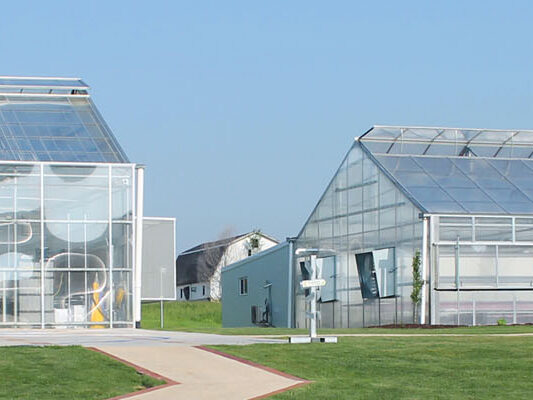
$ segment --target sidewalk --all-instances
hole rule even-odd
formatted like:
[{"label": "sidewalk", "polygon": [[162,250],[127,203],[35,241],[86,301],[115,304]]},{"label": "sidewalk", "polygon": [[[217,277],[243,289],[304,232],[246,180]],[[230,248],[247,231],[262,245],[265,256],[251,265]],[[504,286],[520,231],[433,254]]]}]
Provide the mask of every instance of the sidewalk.
[{"label": "sidewalk", "polygon": [[285,374],[267,370],[196,347],[184,346],[122,346],[98,346],[97,349],[142,367],[177,382],[177,385],[171,385],[142,394],[128,396],[127,399],[138,400],[191,399],[222,399],[226,400],[239,399],[258,399],[308,382]]}]

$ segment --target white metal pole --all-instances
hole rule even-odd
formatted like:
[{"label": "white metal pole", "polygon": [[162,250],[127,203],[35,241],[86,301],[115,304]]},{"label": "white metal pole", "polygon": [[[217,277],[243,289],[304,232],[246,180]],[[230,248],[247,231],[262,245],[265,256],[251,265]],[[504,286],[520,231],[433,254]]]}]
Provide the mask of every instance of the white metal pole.
[{"label": "white metal pole", "polygon": [[287,327],[292,329],[292,321],[293,303],[292,299],[293,295],[293,275],[294,253],[294,243],[293,239],[287,239],[289,244],[288,282],[287,310]]},{"label": "white metal pole", "polygon": [[144,181],[144,166],[138,165],[136,168],[137,175],[136,196],[136,200],[135,241],[136,245],[135,250],[135,267],[134,298],[135,307],[134,318],[136,325],[140,324],[141,318],[141,291],[142,269],[142,265],[143,225],[143,203]]},{"label": "white metal pole", "polygon": [[422,245],[422,272],[422,289],[421,293],[420,316],[420,324],[425,324],[426,320],[426,304],[427,294],[426,296],[427,288],[427,274],[428,240],[428,234],[429,230],[428,227],[429,219],[425,216],[423,220]]},{"label": "white metal pole", "polygon": [[164,309],[163,290],[163,275],[166,271],[166,269],[165,268],[161,268],[160,273],[160,326],[162,330],[164,326]]},{"label": "white metal pole", "polygon": [[[317,303],[317,291],[315,285],[310,288],[311,291],[310,295],[311,299],[310,300],[310,338],[317,338],[317,313],[316,309]],[[317,277],[317,272],[316,255],[311,255],[310,257],[311,279],[316,281]]]}]

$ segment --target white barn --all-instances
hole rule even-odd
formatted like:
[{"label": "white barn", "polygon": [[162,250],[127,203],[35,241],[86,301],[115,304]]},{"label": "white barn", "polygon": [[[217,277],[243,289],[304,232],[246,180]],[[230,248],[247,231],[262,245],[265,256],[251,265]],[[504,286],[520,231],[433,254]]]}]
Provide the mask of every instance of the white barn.
[{"label": "white barn", "polygon": [[222,290],[220,281],[222,268],[226,266],[246,258],[260,251],[266,250],[278,244],[277,240],[260,232],[255,231],[211,242],[201,244],[183,252],[176,258],[176,275],[177,301],[210,300],[217,301],[221,299]]}]

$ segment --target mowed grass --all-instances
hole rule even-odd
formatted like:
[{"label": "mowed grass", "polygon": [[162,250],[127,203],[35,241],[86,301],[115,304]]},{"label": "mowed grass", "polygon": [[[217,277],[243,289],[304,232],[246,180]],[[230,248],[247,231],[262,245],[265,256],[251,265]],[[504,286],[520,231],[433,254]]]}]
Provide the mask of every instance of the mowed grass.
[{"label": "mowed grass", "polygon": [[0,347],[0,399],[37,399],[41,400],[52,399],[67,400],[106,399],[161,384],[165,382],[138,373],[134,369],[104,355],[78,346],[60,347],[56,346],[44,347],[16,346],[18,347]]},{"label": "mowed grass", "polygon": [[531,399],[533,391],[533,337],[501,337],[477,336],[473,337],[361,337],[341,338],[338,344],[308,344],[290,345],[210,346],[219,350],[310,380],[314,383],[276,395],[273,399],[468,399]]},{"label": "mowed grass", "polygon": [[[222,303],[202,301],[200,302],[164,302],[164,330],[171,330],[190,331],[205,332],[213,330],[222,328]],[[142,304],[142,314],[141,327],[145,329],[160,329],[160,302],[154,302],[152,303],[146,303]]]},{"label": "mowed grass", "polygon": [[[281,335],[288,336],[308,333],[306,329],[268,328],[262,327],[228,328],[222,328],[222,306],[219,302],[164,302],[164,330],[225,334],[230,335]],[[421,329],[417,328],[405,329],[367,328],[333,329],[319,329],[319,334],[386,334],[390,333],[399,334],[496,334],[519,333],[533,333],[533,325],[525,326],[485,326],[436,329]],[[142,305],[142,316],[141,327],[145,329],[160,329],[160,303],[147,303]]]}]

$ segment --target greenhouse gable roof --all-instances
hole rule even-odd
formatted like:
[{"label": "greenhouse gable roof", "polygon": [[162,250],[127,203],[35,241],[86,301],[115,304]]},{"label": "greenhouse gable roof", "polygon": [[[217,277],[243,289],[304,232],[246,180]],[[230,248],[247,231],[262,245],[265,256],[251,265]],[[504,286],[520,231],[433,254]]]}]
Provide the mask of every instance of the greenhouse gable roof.
[{"label": "greenhouse gable roof", "polygon": [[91,100],[88,91],[89,87],[80,79],[74,78],[0,77],[0,160],[29,161],[95,162],[125,163],[129,162],[127,157]]},{"label": "greenhouse gable roof", "polygon": [[357,139],[364,149],[407,196],[424,212],[439,214],[495,214],[526,215],[533,214],[533,131],[517,131],[446,128],[393,127],[376,126]]}]

